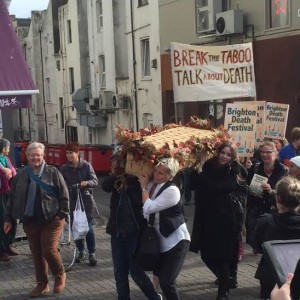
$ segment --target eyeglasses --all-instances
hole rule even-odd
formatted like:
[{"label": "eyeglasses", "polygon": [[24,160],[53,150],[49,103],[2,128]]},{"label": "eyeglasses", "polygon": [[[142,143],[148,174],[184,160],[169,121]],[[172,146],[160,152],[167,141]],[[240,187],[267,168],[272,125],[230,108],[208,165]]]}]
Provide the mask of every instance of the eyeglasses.
[{"label": "eyeglasses", "polygon": [[268,155],[273,153],[275,151],[260,151],[261,154],[268,154]]},{"label": "eyeglasses", "polygon": [[39,157],[43,156],[43,154],[28,154],[29,157]]}]

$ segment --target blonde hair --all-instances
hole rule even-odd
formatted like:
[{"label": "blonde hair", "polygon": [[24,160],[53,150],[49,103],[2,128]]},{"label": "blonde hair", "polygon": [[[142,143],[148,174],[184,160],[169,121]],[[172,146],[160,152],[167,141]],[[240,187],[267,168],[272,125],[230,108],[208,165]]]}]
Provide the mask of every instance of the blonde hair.
[{"label": "blonde hair", "polygon": [[168,176],[173,178],[175,176],[179,169],[179,163],[176,159],[172,158],[163,158],[159,159],[158,163],[155,168],[156,168],[161,165],[165,166],[167,170],[167,174]]},{"label": "blonde hair", "polygon": [[264,141],[260,146],[260,150],[264,147],[266,146],[267,147],[273,148],[271,149],[276,153],[277,153],[277,149],[275,143],[271,141]]},{"label": "blonde hair", "polygon": [[275,187],[276,194],[280,197],[279,202],[279,203],[288,208],[294,209],[300,205],[300,181],[295,178],[290,176],[286,176],[277,183]]}]

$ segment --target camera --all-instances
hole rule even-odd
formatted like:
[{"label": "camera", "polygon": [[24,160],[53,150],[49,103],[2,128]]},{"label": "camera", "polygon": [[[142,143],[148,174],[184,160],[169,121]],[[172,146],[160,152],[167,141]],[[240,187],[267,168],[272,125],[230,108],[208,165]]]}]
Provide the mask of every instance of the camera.
[{"label": "camera", "polygon": [[270,262],[272,266],[274,272],[276,276],[278,286],[281,287],[286,281],[288,273],[294,273],[294,277],[291,284],[291,296],[293,300],[300,300],[300,239],[295,240],[278,240],[268,241],[263,243],[263,249],[264,253]]}]

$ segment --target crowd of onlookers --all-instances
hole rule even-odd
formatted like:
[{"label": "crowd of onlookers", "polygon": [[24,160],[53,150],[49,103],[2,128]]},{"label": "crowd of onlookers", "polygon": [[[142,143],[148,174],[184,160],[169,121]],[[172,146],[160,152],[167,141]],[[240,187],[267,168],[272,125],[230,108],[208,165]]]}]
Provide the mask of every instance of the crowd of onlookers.
[{"label": "crowd of onlookers", "polygon": [[[175,300],[180,298],[176,283],[176,279],[182,267],[188,251],[199,253],[203,261],[216,277],[216,284],[218,288],[216,299],[221,300],[229,299],[229,290],[238,287],[238,264],[243,255],[243,235],[248,245],[252,246],[254,256],[261,252],[262,256],[255,277],[261,282],[260,299],[291,299],[287,291],[292,275],[280,290],[276,286],[276,278],[264,253],[263,243],[271,240],[300,239],[300,181],[300,128],[293,128],[291,135],[291,142],[283,144],[281,140],[266,140],[256,150],[254,157],[242,162],[238,160],[236,148],[232,142],[227,141],[219,145],[215,156],[209,159],[200,167],[179,171],[179,162],[173,158],[162,158],[155,167],[153,174],[140,173],[136,177],[124,173],[124,154],[119,150],[114,152],[110,160],[112,173],[102,183],[103,190],[111,194],[110,215],[106,229],[111,238],[111,246],[115,280],[118,299],[130,299],[129,273],[148,299],[164,299]],[[21,220],[26,234],[33,257],[37,285],[30,293],[30,297],[38,297],[50,291],[48,267],[54,276],[53,293],[60,293],[65,289],[66,275],[58,248],[59,238],[67,215],[74,210],[79,195],[83,200],[89,228],[85,240],[76,240],[77,251],[76,264],[88,260],[90,266],[97,266],[95,236],[93,228],[93,216],[98,213],[93,196],[93,188],[98,185],[98,180],[92,165],[79,156],[79,143],[70,143],[66,145],[67,163],[59,169],[46,163],[44,159],[44,144],[36,142],[30,143],[26,151],[28,165],[16,172],[9,158],[10,142],[0,138],[0,261],[7,261],[19,252],[12,246],[16,230],[16,220]],[[135,259],[134,253],[139,240],[140,232],[151,223],[157,234],[160,244],[158,262],[153,269],[152,279],[144,272]],[[195,207],[193,228],[190,236],[185,221],[183,205],[191,205],[193,194]],[[253,178],[258,175],[264,179],[257,190],[251,189]],[[183,204],[181,198],[185,199]]]}]

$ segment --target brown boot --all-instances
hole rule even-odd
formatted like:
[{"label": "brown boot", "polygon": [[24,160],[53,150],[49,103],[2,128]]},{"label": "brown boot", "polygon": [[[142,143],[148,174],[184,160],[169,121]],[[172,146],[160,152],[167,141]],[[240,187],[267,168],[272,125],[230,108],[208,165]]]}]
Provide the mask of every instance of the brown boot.
[{"label": "brown boot", "polygon": [[9,261],[11,259],[7,253],[5,252],[1,253],[0,254],[0,261]]},{"label": "brown boot", "polygon": [[30,292],[30,297],[35,298],[33,297],[38,297],[42,296],[50,291],[50,289],[48,283],[43,283],[39,282],[35,288]]},{"label": "brown boot", "polygon": [[58,293],[62,292],[65,288],[66,274],[67,273],[63,273],[63,274],[55,276],[55,281],[53,291],[53,293]]},{"label": "brown boot", "polygon": [[10,246],[6,249],[6,253],[10,256],[16,256],[20,254],[16,249],[17,248],[14,248]]}]

